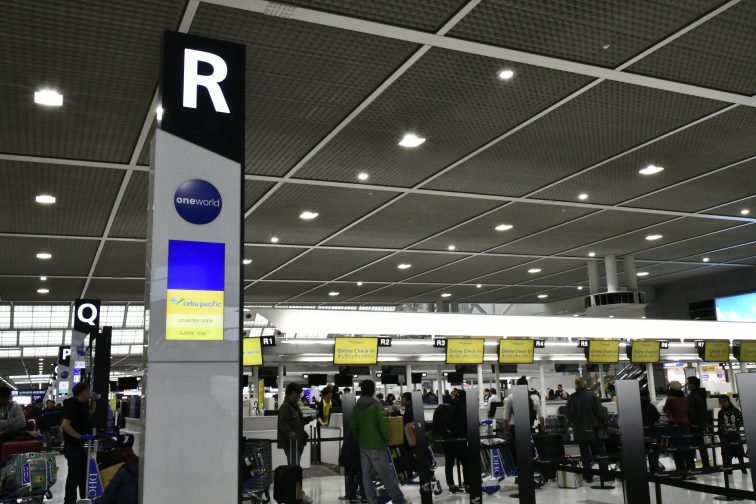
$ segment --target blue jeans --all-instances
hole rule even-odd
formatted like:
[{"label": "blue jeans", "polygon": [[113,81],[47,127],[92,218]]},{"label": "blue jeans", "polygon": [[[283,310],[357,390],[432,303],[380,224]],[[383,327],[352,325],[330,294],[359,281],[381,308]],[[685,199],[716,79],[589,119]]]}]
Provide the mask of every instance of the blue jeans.
[{"label": "blue jeans", "polygon": [[372,478],[374,472],[384,485],[387,493],[393,504],[405,504],[405,498],[399,487],[398,479],[393,464],[389,450],[387,448],[379,449],[369,449],[361,448],[360,453],[363,482],[364,491],[369,504],[377,504],[376,488]]}]

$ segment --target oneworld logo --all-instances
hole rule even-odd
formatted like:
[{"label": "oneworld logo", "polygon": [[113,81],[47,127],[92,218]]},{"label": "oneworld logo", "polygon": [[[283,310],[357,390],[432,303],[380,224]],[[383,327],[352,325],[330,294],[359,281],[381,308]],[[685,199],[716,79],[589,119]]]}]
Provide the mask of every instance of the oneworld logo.
[{"label": "oneworld logo", "polygon": [[191,223],[200,225],[209,223],[216,219],[220,213],[222,208],[222,198],[217,188],[207,181],[200,179],[192,179],[183,183],[176,191],[174,197],[174,204],[177,211],[182,218]]}]

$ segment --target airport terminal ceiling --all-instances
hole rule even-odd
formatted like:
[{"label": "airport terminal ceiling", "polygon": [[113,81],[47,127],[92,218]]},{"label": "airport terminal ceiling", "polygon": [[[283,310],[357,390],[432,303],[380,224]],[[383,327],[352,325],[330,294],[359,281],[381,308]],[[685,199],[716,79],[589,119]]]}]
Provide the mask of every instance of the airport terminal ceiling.
[{"label": "airport terminal ceiling", "polygon": [[[86,297],[117,303],[144,301],[149,146],[155,123],[159,57],[163,30],[176,30],[243,43],[247,46],[245,301],[264,304],[396,304],[440,301],[542,303],[584,295],[588,284],[586,262],[610,255],[635,255],[641,288],[698,277],[708,281],[723,272],[751,270],[756,266],[756,66],[756,4],[748,1],[675,0],[639,2],[473,0],[359,1],[301,0],[284,3],[239,0],[48,3],[0,1],[0,59],[4,72],[0,92],[0,303],[55,303]],[[35,105],[34,91],[52,87],[63,95],[62,107]],[[55,196],[55,204],[36,203],[36,196]]]}]

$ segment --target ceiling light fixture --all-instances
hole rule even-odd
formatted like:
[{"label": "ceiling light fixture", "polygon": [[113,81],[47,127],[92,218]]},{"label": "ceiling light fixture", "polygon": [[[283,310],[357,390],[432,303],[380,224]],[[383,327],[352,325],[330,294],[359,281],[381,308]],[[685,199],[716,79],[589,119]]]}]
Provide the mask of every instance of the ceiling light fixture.
[{"label": "ceiling light fixture", "polygon": [[248,265],[252,263],[254,261],[251,259],[243,259],[242,263],[244,264],[242,265]]},{"label": "ceiling light fixture", "polygon": [[275,236],[270,238],[271,243],[277,243],[279,242],[279,238]]},{"label": "ceiling light fixture", "polygon": [[589,195],[586,193],[582,193],[578,195],[578,199],[582,201],[584,201],[588,199]]},{"label": "ceiling light fixture", "polygon": [[45,194],[42,194],[35,196],[35,202],[39,204],[48,205],[55,204],[56,202],[56,197],[51,195]]},{"label": "ceiling light fixture", "polygon": [[397,267],[398,269],[403,270],[409,269],[411,266],[411,264],[405,263],[400,263]]},{"label": "ceiling light fixture", "polygon": [[362,172],[358,174],[357,178],[361,181],[365,181],[369,179],[369,174],[365,172]]},{"label": "ceiling light fixture", "polygon": [[503,69],[498,75],[499,79],[504,80],[511,80],[514,76],[515,74],[513,70],[509,69]]},{"label": "ceiling light fixture", "polygon": [[528,273],[533,274],[539,273],[543,270],[539,268],[532,268],[528,270]]},{"label": "ceiling light fixture", "polygon": [[741,215],[745,216],[750,214],[750,210],[748,209],[742,209],[740,212]]},{"label": "ceiling light fixture", "polygon": [[160,105],[159,104],[156,108],[156,117],[157,121],[162,121],[164,110],[162,106]]},{"label": "ceiling light fixture", "polygon": [[452,294],[450,293],[442,293],[441,296],[443,298],[448,298],[452,296]]},{"label": "ceiling light fixture", "polygon": [[643,271],[642,272],[638,272],[637,275],[639,277],[645,277],[649,275],[651,273]]},{"label": "ceiling light fixture", "polygon": [[50,292],[49,289],[45,288],[39,288],[38,290],[37,288],[37,293],[42,294],[48,294]]},{"label": "ceiling light fixture", "polygon": [[407,133],[401,140],[398,145],[403,147],[410,148],[415,148],[423,144],[427,139],[420,137],[413,133]]},{"label": "ceiling light fixture", "polygon": [[658,166],[651,164],[642,169],[637,173],[644,175],[653,175],[661,172],[664,171],[664,167]]},{"label": "ceiling light fixture", "polygon": [[316,212],[308,211],[304,211],[299,215],[300,219],[305,220],[312,220],[318,217],[320,213]]},{"label": "ceiling light fixture", "polygon": [[52,254],[50,253],[45,252],[41,252],[36,254],[36,258],[42,260],[48,260],[52,258]]},{"label": "ceiling light fixture", "polygon": [[594,252],[589,252],[588,255],[590,257],[595,257],[596,255],[596,253]]},{"label": "ceiling light fixture", "polygon": [[663,235],[659,234],[651,234],[653,235],[649,235],[644,238],[648,241],[655,241],[660,239],[663,238]]},{"label": "ceiling light fixture", "polygon": [[577,290],[581,291],[579,290],[583,290],[583,286],[579,286],[578,285]]},{"label": "ceiling light fixture", "polygon": [[334,297],[339,295],[341,293],[337,291],[330,291],[328,294],[329,296]]},{"label": "ceiling light fixture", "polygon": [[63,95],[57,91],[52,89],[47,88],[45,89],[40,89],[34,93],[34,101],[36,104],[54,107],[59,107],[63,105]]},{"label": "ceiling light fixture", "polygon": [[609,315],[608,318],[615,318],[615,316],[613,315]]},{"label": "ceiling light fixture", "polygon": [[45,276],[41,276],[40,279],[40,281],[46,281],[47,279],[47,277]]},{"label": "ceiling light fixture", "polygon": [[710,260],[710,258],[708,257],[704,257],[702,260],[703,262],[708,263]]},{"label": "ceiling light fixture", "polygon": [[513,225],[507,224],[499,224],[501,225],[497,225],[494,229],[497,231],[505,231],[509,230],[513,228]]},{"label": "ceiling light fixture", "polygon": [[539,300],[540,299],[543,299],[548,298],[548,295],[546,294],[542,294],[538,295]]},{"label": "ceiling light fixture", "polygon": [[449,251],[454,251],[456,250],[456,246],[454,245],[450,245],[447,247]]},{"label": "ceiling light fixture", "polygon": [[476,288],[480,289],[481,287],[482,289],[482,284],[476,284]]},{"label": "ceiling light fixture", "polygon": [[363,286],[363,282],[361,281],[359,281],[355,284],[359,287]]}]

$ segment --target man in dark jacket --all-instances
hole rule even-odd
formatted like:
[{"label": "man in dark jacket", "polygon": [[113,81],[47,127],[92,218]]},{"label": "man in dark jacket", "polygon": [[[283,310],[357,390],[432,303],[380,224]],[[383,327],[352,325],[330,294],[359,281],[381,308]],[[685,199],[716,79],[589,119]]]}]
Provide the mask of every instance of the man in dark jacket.
[{"label": "man in dark jacket", "polygon": [[290,383],[286,388],[286,393],[285,398],[279,409],[277,425],[277,445],[279,449],[283,449],[286,455],[289,465],[298,465],[303,451],[306,440],[304,425],[314,420],[314,416],[304,417],[299,406],[298,402],[302,392],[302,386],[296,383]]},{"label": "man in dark jacket", "polygon": [[113,478],[103,494],[100,504],[138,504],[139,458],[133,457],[125,462]]},{"label": "man in dark jacket", "polygon": [[405,504],[406,500],[399,486],[399,482],[388,451],[389,425],[388,419],[383,408],[375,398],[375,383],[371,380],[365,380],[360,383],[361,395],[353,409],[350,427],[359,444],[363,479],[363,487],[369,504],[377,504],[376,488],[371,476],[374,471],[382,482],[391,501],[395,504]]},{"label": "man in dark jacket", "polygon": [[[699,451],[701,458],[703,469],[708,469],[710,466],[709,456],[704,441],[704,431],[709,427],[709,416],[707,402],[707,393],[705,389],[700,387],[700,379],[694,375],[687,378],[688,398],[688,417],[691,436],[691,445],[699,447]],[[690,456],[695,458],[694,451],[690,451]]]},{"label": "man in dark jacket", "polygon": [[447,484],[451,493],[463,492],[464,482],[460,481],[458,486],[454,486],[454,468],[456,461],[462,465],[463,473],[463,478],[469,485],[470,477],[467,469],[471,464],[466,464],[467,452],[466,448],[467,428],[466,397],[466,392],[462,389],[454,398],[451,403],[453,410],[453,421],[449,439],[443,441],[445,464],[445,475]]},{"label": "man in dark jacket", "polygon": [[574,438],[579,444],[585,483],[591,483],[593,479],[592,465],[594,457],[598,461],[600,472],[608,471],[608,466],[604,441],[599,434],[600,428],[604,426],[608,419],[607,410],[603,407],[595,394],[588,390],[586,381],[582,378],[576,378],[575,384],[576,391],[568,399],[566,406],[566,415],[573,427]]}]

